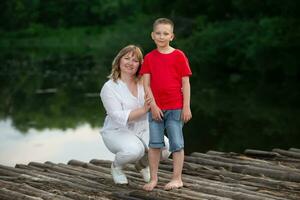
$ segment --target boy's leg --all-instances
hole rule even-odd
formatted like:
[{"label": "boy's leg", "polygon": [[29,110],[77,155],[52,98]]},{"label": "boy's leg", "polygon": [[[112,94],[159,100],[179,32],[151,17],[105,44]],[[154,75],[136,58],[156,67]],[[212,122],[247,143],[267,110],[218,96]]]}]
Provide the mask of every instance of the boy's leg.
[{"label": "boy's leg", "polygon": [[157,121],[152,118],[152,115],[150,111],[149,114],[149,130],[150,132],[149,141],[148,160],[149,158],[150,175],[151,179],[149,183],[145,185],[144,185],[143,189],[147,191],[152,191],[154,187],[156,187],[158,179],[157,175],[160,158],[161,148],[165,147],[164,140],[164,121]]},{"label": "boy's leg", "polygon": [[172,180],[168,183],[166,184],[164,188],[165,190],[169,190],[179,188],[183,186],[182,177],[182,171],[184,160],[184,151],[183,149],[177,152],[173,152],[173,173]]},{"label": "boy's leg", "polygon": [[168,190],[182,187],[183,186],[182,177],[181,179],[182,174],[182,170],[184,161],[184,143],[182,130],[183,126],[183,123],[181,119],[181,110],[171,110],[164,114],[164,116],[168,119],[166,119],[166,125],[167,133],[169,138],[170,146],[170,151],[172,152],[173,160],[173,173],[172,180],[168,183],[165,185],[165,189]]},{"label": "boy's leg", "polygon": [[161,149],[157,148],[150,148],[148,152],[149,165],[150,169],[150,178],[151,176],[150,182],[144,185],[143,188],[144,190],[148,191],[152,191],[157,184],[158,180],[157,171],[158,173],[158,168],[160,157],[160,153]]}]

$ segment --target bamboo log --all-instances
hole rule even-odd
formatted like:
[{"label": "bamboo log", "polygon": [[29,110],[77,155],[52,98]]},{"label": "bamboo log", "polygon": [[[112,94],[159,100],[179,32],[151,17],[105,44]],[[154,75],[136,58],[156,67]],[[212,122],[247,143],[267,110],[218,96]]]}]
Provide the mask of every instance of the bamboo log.
[{"label": "bamboo log", "polygon": [[300,159],[300,153],[293,151],[288,151],[276,148],[271,151],[276,152],[284,156],[287,156],[288,157]]},{"label": "bamboo log", "polygon": [[98,194],[81,194],[77,192],[69,191],[65,192],[63,192],[64,196],[68,197],[74,200],[109,200],[109,198],[105,196],[100,196],[98,192]]},{"label": "bamboo log", "polygon": [[1,199],[10,200],[43,200],[42,198],[29,196],[29,195],[22,194],[14,191],[9,190],[5,188],[0,188],[0,197]]},{"label": "bamboo log", "polygon": [[[83,165],[88,168],[91,169],[96,170],[100,170],[98,169],[102,167],[100,166],[95,166],[91,164],[83,164],[82,162],[72,161],[73,162],[69,162],[69,164],[79,165]],[[171,174],[165,174],[161,172],[159,172],[160,181],[160,185],[162,182],[167,183],[171,178]],[[129,185],[134,186],[132,182],[133,176],[133,175],[137,174],[136,172],[128,171],[125,170],[125,171],[127,175],[131,180],[131,183],[130,181]],[[140,187],[145,183],[138,181],[139,185],[134,187]],[[133,165],[129,165],[127,169],[133,170]],[[205,196],[205,194],[202,194],[202,197]],[[167,178],[163,178],[166,176],[167,176]],[[198,198],[198,195],[197,197],[194,198]],[[141,180],[141,178],[138,179]]]},{"label": "bamboo log", "polygon": [[300,173],[300,170],[294,168],[288,167],[290,166],[278,165],[278,164],[262,160],[255,159],[244,156],[240,156],[232,158],[233,157],[224,157],[213,155],[209,155],[198,153],[192,153],[191,156],[194,157],[199,158],[197,157],[208,159],[215,161],[219,161],[225,163],[232,164],[247,165],[251,165],[255,167],[272,169],[276,170],[283,171],[291,172]]},{"label": "bamboo log", "polygon": [[63,174],[66,174],[74,176],[74,175],[77,176],[81,176],[92,179],[94,178],[94,176],[93,174],[85,173],[81,173],[77,171],[66,169],[57,165],[53,165],[49,163],[45,164],[47,163],[44,164],[32,162],[28,164],[31,166],[39,167],[45,169],[50,169],[54,171],[56,171]]},{"label": "bamboo log", "polygon": [[11,171],[4,169],[1,168],[1,165],[0,167],[0,175],[5,176],[10,176],[11,177],[20,175],[16,172],[12,171]]},{"label": "bamboo log", "polygon": [[[300,184],[295,183],[291,182],[280,181],[263,177],[259,177],[241,174],[239,173],[234,173],[223,169],[217,170],[219,169],[202,169],[201,167],[197,168],[197,166],[193,165],[193,168],[184,172],[187,174],[193,175],[195,177],[200,177],[204,178],[209,177],[208,179],[213,180],[218,180],[231,183],[243,183],[244,185],[248,185],[263,188],[276,190],[281,189],[294,191],[292,190],[299,190],[300,192]],[[204,174],[208,176],[206,176],[202,175]]]},{"label": "bamboo log", "polygon": [[90,161],[90,163],[95,165],[99,165],[103,167],[110,168],[112,161],[105,160],[93,159]]},{"label": "bamboo log", "polygon": [[281,155],[279,153],[266,151],[258,150],[250,149],[246,149],[244,152],[245,155],[253,156],[258,157],[265,157],[269,158],[278,157]]},{"label": "bamboo log", "polygon": [[[254,157],[263,158],[264,160],[279,161],[289,163],[289,165],[292,165],[294,163],[300,163],[300,160],[298,159],[287,157],[280,154],[276,152],[263,151],[259,150],[255,150],[249,149],[250,150],[245,150],[245,155]],[[295,151],[300,152],[296,150],[298,149],[292,148],[290,149],[295,149]],[[227,154],[222,152],[222,153],[219,154]],[[296,167],[299,169],[300,167]],[[210,150],[209,152],[211,152]]]},{"label": "bamboo log", "polygon": [[[84,185],[88,182],[81,180],[77,178],[78,179],[71,178],[71,180],[64,180],[64,178],[59,179],[53,178],[52,177],[39,174],[34,174],[29,172],[25,172],[28,174],[20,174],[20,178],[24,179],[23,183],[24,182],[32,186],[39,186],[41,183],[49,185],[55,188],[59,187],[62,188],[71,188],[81,190],[87,192],[93,193],[94,192],[98,192],[98,189],[101,189],[101,187],[97,189],[97,185],[92,184],[88,186]],[[18,170],[22,172],[22,171],[23,170],[19,169]],[[71,174],[75,174],[70,172],[69,172]],[[94,176],[89,175],[92,177]],[[52,167],[55,168],[55,166]],[[93,185],[93,187],[90,186]],[[65,172],[67,171],[66,169]],[[34,172],[37,173],[39,172]]]},{"label": "bamboo log", "polygon": [[230,164],[217,161],[214,161],[202,158],[196,158],[188,156],[184,157],[187,161],[194,162],[200,164],[213,166],[221,168],[225,168],[230,171],[240,173],[247,174],[255,176],[261,176],[261,175],[276,179],[289,181],[296,182],[300,182],[300,174],[298,173],[281,171],[277,170],[262,168],[257,167],[248,165]]},{"label": "bamboo log", "polygon": [[[203,168],[200,169],[205,172],[199,174],[197,168],[198,165],[191,163],[189,163],[185,162],[186,166],[189,166],[189,170],[184,170],[184,173],[189,174],[195,174],[197,178],[200,177],[209,177],[209,179],[218,180],[220,180],[226,183],[226,182],[233,183],[231,186],[243,188],[249,190],[255,190],[255,188],[259,188],[272,189],[276,191],[279,189],[277,188],[299,189],[299,184],[294,184],[290,182],[275,181],[268,179],[257,177],[250,176],[246,176],[242,174],[232,173],[225,170],[211,170],[213,169],[206,170],[206,169],[202,167]],[[258,183],[254,182],[258,180]],[[220,179],[219,177],[224,177]],[[227,184],[225,185],[229,185],[231,184]]]},{"label": "bamboo log", "polygon": [[[291,194],[296,191],[299,191],[300,184],[290,182],[278,181],[270,179],[257,177],[250,176],[236,173],[229,172],[225,170],[216,170],[218,169],[212,170],[213,169],[206,170],[202,167],[197,169],[197,165],[193,164],[189,167],[193,167],[191,169],[186,171],[186,173],[191,173],[196,175],[196,177],[203,177],[202,173],[198,174],[199,170],[204,171],[203,173],[207,174],[210,173],[210,174],[223,177],[222,180],[224,182],[229,182],[238,183],[242,185],[237,185],[236,187],[244,188],[243,185],[246,185],[258,187],[265,193],[271,189],[271,190],[276,191],[277,193],[278,196],[289,197],[289,199],[297,199],[299,196],[299,194],[297,195],[298,197],[294,198]],[[280,193],[277,192],[277,190],[281,189]],[[216,178],[209,178],[212,179],[216,180]],[[282,192],[283,189],[285,191],[287,192]]]},{"label": "bamboo log", "polygon": [[[85,164],[79,162],[69,162],[70,165],[74,164],[76,165],[81,164],[81,165],[83,164],[83,167],[87,169],[92,171],[96,171],[97,173],[101,172],[101,174],[106,174],[106,177],[111,180],[112,180],[112,177],[110,173],[111,170],[107,168],[101,166],[97,166],[89,163],[85,163]],[[125,170],[130,168],[125,168],[124,170],[126,173],[127,177],[131,179],[131,181],[136,181],[141,183],[141,185],[144,185],[144,182],[140,182],[142,181],[142,177],[137,172]],[[131,184],[130,182],[129,184]]]},{"label": "bamboo log", "polygon": [[[93,188],[97,191],[98,195],[99,193],[106,196],[111,193],[109,191],[114,189],[109,187],[107,188],[105,184],[102,184],[98,182],[91,181],[91,180],[80,177],[75,176],[71,176],[59,173],[60,172],[53,171],[50,169],[48,169],[48,176],[56,178],[57,177],[61,177],[59,178],[63,181],[66,181],[74,183],[80,186],[84,186],[92,188]],[[70,197],[71,197],[74,199],[81,199],[88,198],[90,197],[78,198],[83,194],[73,194],[72,192],[68,191],[62,193],[65,194],[63,195]],[[53,184],[47,184],[50,185],[52,187],[56,188],[55,186],[60,184],[55,184],[53,187]],[[68,189],[68,188],[64,186],[61,188],[65,188]],[[40,173],[46,173],[44,172],[37,172]],[[82,190],[78,190],[78,191],[82,191]],[[71,188],[72,190],[74,189],[72,188]],[[84,193],[85,191],[83,190]]]},{"label": "bamboo log", "polygon": [[[129,181],[128,185],[115,185],[111,176],[111,161],[105,161],[94,159],[88,163],[75,160],[70,160],[67,165],[62,163],[55,164],[51,162],[41,163],[17,164],[14,168],[0,165],[0,199],[12,198],[8,195],[12,192],[16,193],[13,199],[34,199],[38,198],[49,199],[91,199],[158,199],[162,200],[189,199],[193,200],[197,199],[222,200],[226,199],[267,200],[271,199],[278,200],[285,199],[292,200],[296,200],[300,199],[300,185],[297,181],[300,175],[298,167],[300,163],[300,159],[281,154],[277,152],[253,152],[249,154],[252,158],[241,154],[210,151],[205,154],[199,153],[193,153],[185,158],[182,176],[184,184],[183,188],[170,191],[163,190],[164,185],[172,178],[173,165],[173,161],[169,159],[160,162],[158,174],[159,180],[157,187],[151,192],[144,192],[141,187],[145,184],[141,176],[133,164],[128,164],[124,171]],[[300,153],[292,148],[284,153]],[[254,155],[254,153],[261,154],[260,156]]]},{"label": "bamboo log", "polygon": [[[105,183],[107,183],[107,181],[105,181],[103,185],[101,182],[101,180],[109,179],[110,181],[111,182],[112,182],[111,177],[110,175],[103,174],[101,173],[95,174],[95,172],[89,171],[85,171],[87,170],[82,168],[82,171],[70,168],[67,167],[69,166],[62,164],[58,164],[60,165],[50,166],[52,167],[48,170],[53,170],[52,174],[53,173],[59,173],[64,172],[69,175],[77,175],[75,176],[69,176],[62,178],[65,180],[70,182],[74,182],[83,186],[84,187],[89,187],[101,189],[101,188],[105,187]],[[50,167],[49,164],[45,164],[43,164],[48,166],[46,167]],[[40,164],[38,165],[41,167],[45,167]]]},{"label": "bamboo log", "polygon": [[11,182],[0,180],[0,186],[1,188],[5,188],[12,191],[18,192],[22,194],[31,196],[35,197],[39,197],[45,200],[50,200],[54,199],[59,200],[72,200],[69,198],[67,198],[60,195],[55,194],[42,190],[35,188],[29,185],[24,183],[22,184]]},{"label": "bamboo log", "polygon": [[300,153],[300,149],[296,148],[289,148],[289,151],[292,151]]},{"label": "bamboo log", "polygon": [[[195,191],[179,189],[171,191],[167,191],[163,190],[165,183],[171,179],[166,179],[164,178],[162,173],[160,171],[159,173],[159,181],[158,185],[152,193],[155,192],[155,197],[157,197],[157,196],[167,200],[172,199],[176,200],[179,199],[201,199],[222,200],[226,199],[228,198],[220,197],[215,195],[207,194],[200,192],[195,192]],[[140,188],[140,185],[136,185],[133,187],[137,188]],[[145,192],[143,190],[144,194],[145,196]],[[164,184],[161,183],[165,182],[164,183]]]},{"label": "bamboo log", "polygon": [[191,157],[197,157],[204,158],[216,161],[220,161],[225,163],[236,164],[248,165],[248,164],[260,166],[265,166],[278,167],[273,162],[262,160],[257,159],[248,157],[243,155],[233,156],[225,154],[221,155],[212,155],[195,152],[191,154]]},{"label": "bamboo log", "polygon": [[[217,194],[212,191],[217,190],[221,195],[227,194],[229,198],[230,197],[235,196],[238,194],[239,198],[242,197],[246,199],[262,199],[267,197],[270,199],[276,199],[276,197],[270,197],[269,195],[257,193],[258,190],[259,192],[259,188],[255,187],[245,186],[242,185],[237,183],[233,184],[227,184],[223,182],[219,182],[207,180],[197,177],[192,177],[184,176],[183,179],[184,183],[188,183],[185,185],[189,185],[186,187],[193,185],[197,185],[199,188],[198,192],[201,192],[211,194]],[[170,176],[169,174],[159,173],[159,177],[166,177]],[[196,189],[193,186],[192,189]],[[205,188],[205,190],[202,189]],[[238,189],[233,189],[236,188]],[[256,192],[251,192],[254,191]],[[280,199],[282,198],[277,198]]]},{"label": "bamboo log", "polygon": [[[199,188],[199,191],[207,193],[207,191],[212,191],[217,190],[221,194],[225,193],[229,196],[225,196],[232,198],[231,196],[235,196],[237,192],[238,193],[241,193],[249,196],[248,199],[252,198],[254,196],[264,198],[262,197],[267,197],[272,198],[269,196],[259,192],[260,188],[256,187],[249,186],[243,185],[242,184],[238,182],[229,184],[228,183],[213,181],[202,179],[193,179],[193,177],[191,177],[185,176],[183,179],[185,183],[189,184],[194,191],[196,185],[198,190]],[[213,192],[209,194],[219,194],[217,193],[213,193]],[[275,200],[277,198],[271,197]]]},{"label": "bamboo log", "polygon": [[[242,192],[230,191],[222,189],[210,187],[204,186],[199,186],[194,184],[192,185],[188,185],[188,187],[194,189],[192,190],[200,191],[204,193],[212,194],[220,196],[225,197],[232,199],[237,199],[237,200],[241,199],[248,200],[273,200],[275,199],[274,196],[267,197],[265,196],[261,196],[257,194],[251,194]],[[278,199],[280,198],[275,198]],[[282,200],[284,200],[283,198]]]},{"label": "bamboo log", "polygon": [[25,169],[30,170],[40,171],[44,171],[45,170],[37,167],[36,167],[23,164],[17,164],[16,163],[15,168]]}]

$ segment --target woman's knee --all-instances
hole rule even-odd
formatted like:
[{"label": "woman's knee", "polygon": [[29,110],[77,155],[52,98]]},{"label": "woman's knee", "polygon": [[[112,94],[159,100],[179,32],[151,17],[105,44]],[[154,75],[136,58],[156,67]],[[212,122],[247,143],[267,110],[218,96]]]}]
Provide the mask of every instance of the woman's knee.
[{"label": "woman's knee", "polygon": [[145,153],[145,148],[143,147],[138,147],[134,149],[131,150],[133,151],[130,151],[131,156],[132,160],[132,162],[134,162],[141,159],[144,155]]},{"label": "woman's knee", "polygon": [[132,146],[129,148],[121,152],[118,152],[118,158],[124,160],[124,162],[128,163],[132,163],[140,159],[144,156],[145,150],[143,146],[137,145],[136,146]]}]

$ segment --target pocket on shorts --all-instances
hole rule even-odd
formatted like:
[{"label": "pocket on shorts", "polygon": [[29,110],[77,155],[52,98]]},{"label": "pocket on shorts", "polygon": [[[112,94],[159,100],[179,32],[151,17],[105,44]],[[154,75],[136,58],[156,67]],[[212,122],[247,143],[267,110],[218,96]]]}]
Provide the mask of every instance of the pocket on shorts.
[{"label": "pocket on shorts", "polygon": [[178,110],[172,110],[170,114],[172,115],[170,115],[171,119],[178,121],[181,121],[181,116],[182,110],[180,109],[176,109]]}]

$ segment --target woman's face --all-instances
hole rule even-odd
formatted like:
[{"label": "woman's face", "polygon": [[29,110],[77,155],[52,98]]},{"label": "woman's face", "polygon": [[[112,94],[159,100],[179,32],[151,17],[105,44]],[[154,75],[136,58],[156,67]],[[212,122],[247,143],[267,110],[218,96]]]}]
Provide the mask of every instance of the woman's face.
[{"label": "woman's face", "polygon": [[138,59],[136,55],[132,52],[130,52],[126,54],[120,59],[120,68],[121,74],[127,74],[131,76],[135,76],[136,73],[140,64]]}]

